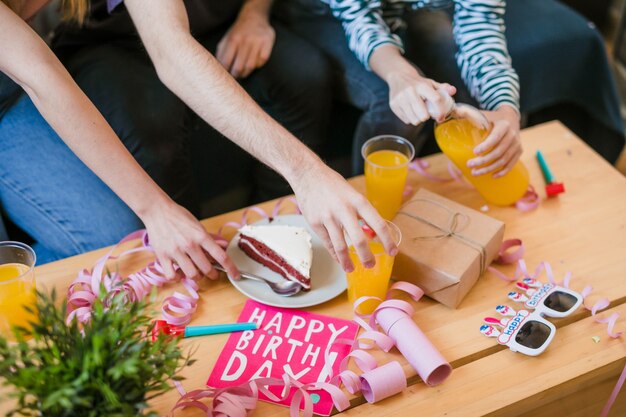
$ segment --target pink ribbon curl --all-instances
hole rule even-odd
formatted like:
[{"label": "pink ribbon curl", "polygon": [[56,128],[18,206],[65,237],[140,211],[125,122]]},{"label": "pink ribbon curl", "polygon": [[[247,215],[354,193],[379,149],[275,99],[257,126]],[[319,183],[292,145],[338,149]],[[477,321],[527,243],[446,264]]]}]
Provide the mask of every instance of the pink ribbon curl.
[{"label": "pink ribbon curl", "polygon": [[[194,408],[201,410],[205,416],[218,417],[244,417],[252,415],[258,401],[259,393],[263,394],[272,401],[279,402],[286,400],[291,393],[292,388],[296,389],[290,405],[290,416],[295,417],[300,416],[300,407],[302,403],[303,416],[311,417],[313,413],[313,403],[308,390],[321,390],[329,393],[336,408],[341,411],[346,409],[349,405],[349,401],[339,387],[328,383],[322,383],[302,384],[289,375],[284,373],[282,379],[274,378],[258,378],[237,386],[218,389],[210,388],[201,389],[185,392],[180,383],[175,383],[181,395],[181,397],[171,411],[171,417],[177,409]],[[276,395],[268,388],[272,386],[283,387],[282,395]],[[209,404],[205,404],[201,400],[209,398],[214,400]]]},{"label": "pink ribbon curl", "polygon": [[[143,252],[153,254],[154,250],[149,245],[146,230],[139,230],[128,235],[96,262],[92,270],[82,269],[73,283],[69,286],[67,294],[68,315],[65,322],[69,323],[76,318],[81,324],[90,321],[93,304],[103,290],[107,292],[104,302],[121,294],[125,302],[135,302],[145,299],[151,292],[154,287],[162,287],[170,282],[181,281],[188,294],[177,292],[163,300],[162,313],[163,317],[168,323],[178,325],[186,325],[191,319],[191,315],[195,312],[199,298],[198,291],[198,284],[194,280],[184,277],[181,272],[177,270],[175,278],[170,280],[166,277],[160,265],[154,261],[141,270],[131,274],[124,278],[117,272],[105,273],[106,264],[110,261],[119,260],[131,254]],[[141,246],[124,251],[116,256],[112,254],[123,244],[141,237]]]},{"label": "pink ribbon curl", "polygon": [[[621,338],[626,332],[626,331],[615,331],[615,327],[617,322],[620,317],[619,313],[615,312],[607,317],[597,317],[598,312],[607,308],[610,306],[610,301],[606,298],[601,298],[593,304],[591,308],[584,304],[584,307],[590,312],[596,323],[605,324],[607,325],[607,333],[610,338],[614,339]],[[607,417],[624,384],[626,381],[626,365],[620,375],[613,390],[601,412],[599,417]],[[582,293],[585,299],[592,291],[592,286],[586,286]]]}]

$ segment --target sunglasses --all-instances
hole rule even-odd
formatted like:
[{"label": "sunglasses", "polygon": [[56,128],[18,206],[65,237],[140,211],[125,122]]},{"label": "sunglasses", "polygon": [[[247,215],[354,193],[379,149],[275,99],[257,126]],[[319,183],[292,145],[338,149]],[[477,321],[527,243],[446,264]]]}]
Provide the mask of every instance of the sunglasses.
[{"label": "sunglasses", "polygon": [[583,303],[583,298],[580,294],[569,289],[552,284],[544,284],[532,278],[527,278],[517,283],[517,287],[525,291],[525,295],[514,291],[508,294],[509,299],[524,304],[527,309],[517,311],[507,305],[497,305],[496,310],[503,318],[486,317],[480,330],[485,336],[497,338],[498,343],[508,346],[512,351],[534,356],[541,354],[553,340],[556,330],[555,325],[543,318],[543,316],[558,318],[565,317],[575,311]]},{"label": "sunglasses", "polygon": [[508,293],[508,298],[516,302],[524,303],[525,307],[547,317],[560,318],[568,316],[579,308],[583,302],[582,295],[567,288],[550,283],[543,284],[535,279],[530,278],[526,278],[520,282],[516,282],[516,286],[521,290],[525,291],[525,295],[521,293],[513,291]]}]

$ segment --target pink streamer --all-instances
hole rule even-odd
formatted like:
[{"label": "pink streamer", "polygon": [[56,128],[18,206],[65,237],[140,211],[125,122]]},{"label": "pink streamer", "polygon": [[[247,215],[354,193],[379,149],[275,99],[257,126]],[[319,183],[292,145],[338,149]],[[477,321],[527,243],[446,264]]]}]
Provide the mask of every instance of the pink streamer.
[{"label": "pink streamer", "polygon": [[[600,318],[596,316],[599,311],[606,309],[610,305],[610,301],[605,298],[601,298],[590,308],[585,305],[585,308],[590,311],[595,322],[602,324],[607,324],[607,334],[614,339],[621,338],[622,335],[626,334],[626,331],[615,331],[615,325],[620,316],[618,313],[613,313],[607,318]],[[607,417],[626,380],[626,366],[625,366],[613,390],[601,412],[599,417]],[[591,287],[588,286],[582,291],[586,293],[584,297],[591,293]]]},{"label": "pink streamer", "polygon": [[607,417],[609,412],[613,405],[623,386],[626,379],[626,366],[625,366],[607,402],[600,413],[600,417]]},{"label": "pink streamer", "polygon": [[521,199],[516,202],[515,205],[519,211],[527,212],[537,209],[541,202],[541,200],[539,196],[531,184],[528,189]]},{"label": "pink streamer", "polygon": [[[546,275],[551,283],[557,284],[554,278],[550,264],[545,261],[540,262],[532,274],[529,273],[526,263],[523,259],[525,248],[521,239],[510,239],[503,242],[499,251],[498,256],[494,261],[494,263],[502,265],[517,263],[517,268],[512,276],[508,276],[493,266],[487,267],[487,270],[506,282],[513,282],[517,281],[521,278],[531,278],[535,279],[540,275],[543,270],[546,270]],[[571,272],[567,272],[561,285],[568,288],[571,277]],[[513,251],[509,250],[517,246],[517,249]]]},{"label": "pink streamer", "polygon": [[409,163],[409,169],[414,171],[425,178],[430,180],[434,182],[440,182],[442,183],[454,181],[455,177],[451,174],[450,177],[437,176],[429,172],[430,166],[429,162],[421,158],[417,158]]}]

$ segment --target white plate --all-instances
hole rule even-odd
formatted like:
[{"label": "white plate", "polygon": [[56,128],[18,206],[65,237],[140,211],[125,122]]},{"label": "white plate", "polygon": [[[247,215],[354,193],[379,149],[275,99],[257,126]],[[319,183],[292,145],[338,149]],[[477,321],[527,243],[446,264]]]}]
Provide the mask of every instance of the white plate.
[{"label": "white plate", "polygon": [[[312,236],[313,257],[311,271],[311,290],[307,292],[301,292],[290,297],[285,297],[275,294],[266,284],[246,279],[242,279],[238,281],[229,278],[235,288],[245,295],[252,299],[271,306],[290,308],[299,308],[313,306],[331,300],[346,290],[346,280],[344,272],[338,263],[333,260],[321,241],[308,225],[303,216],[299,215],[281,215],[273,218],[272,224],[297,226],[306,228]],[[248,257],[237,245],[239,237],[238,233],[230,242],[227,249],[227,253],[240,270],[265,277],[277,282],[285,280],[281,276]],[[252,224],[257,225],[269,224],[269,220],[265,219]]]}]

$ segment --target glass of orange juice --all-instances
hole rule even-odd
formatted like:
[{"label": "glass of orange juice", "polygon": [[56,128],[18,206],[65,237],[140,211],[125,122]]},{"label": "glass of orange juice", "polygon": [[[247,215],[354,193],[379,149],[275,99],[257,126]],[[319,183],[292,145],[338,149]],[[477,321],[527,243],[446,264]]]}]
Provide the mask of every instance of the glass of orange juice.
[{"label": "glass of orange juice", "polygon": [[[384,299],[388,288],[394,261],[394,257],[387,254],[382,244],[376,236],[369,240],[369,246],[375,258],[375,266],[372,268],[365,268],[361,262],[353,246],[349,246],[349,255],[354,265],[354,270],[346,274],[348,298],[352,305],[359,298],[365,296],[373,296]],[[358,306],[358,312],[364,314],[369,314],[373,312],[380,302],[376,300],[368,300]],[[401,233],[399,228],[394,223],[387,221],[388,228],[393,238],[399,247],[401,238]]]},{"label": "glass of orange juice", "polygon": [[35,320],[35,316],[24,309],[25,304],[35,310],[36,306],[36,287],[34,273],[36,258],[34,251],[29,246],[18,242],[6,241],[0,243],[0,334],[9,340],[13,340],[11,328],[15,326],[28,327],[28,323]]},{"label": "glass of orange juice", "polygon": [[362,155],[365,161],[366,195],[370,202],[384,219],[390,220],[394,217],[401,205],[408,172],[408,166],[415,154],[415,150],[411,142],[399,136],[387,135],[382,135],[369,139],[362,147]]}]

